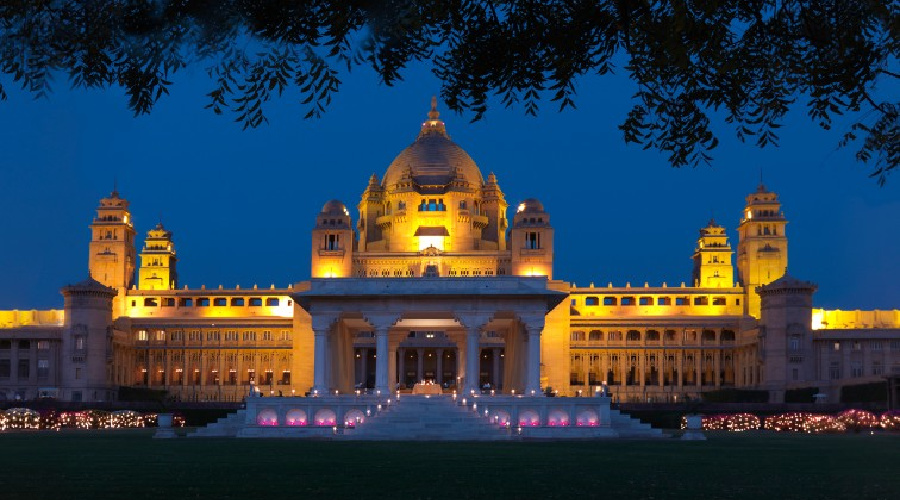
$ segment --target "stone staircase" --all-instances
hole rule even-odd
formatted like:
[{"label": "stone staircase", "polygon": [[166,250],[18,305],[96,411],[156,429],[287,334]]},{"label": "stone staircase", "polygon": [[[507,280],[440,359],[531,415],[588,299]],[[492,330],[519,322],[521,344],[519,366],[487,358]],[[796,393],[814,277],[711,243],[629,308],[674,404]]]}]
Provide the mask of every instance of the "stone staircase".
[{"label": "stone staircase", "polygon": [[188,435],[188,437],[236,437],[239,431],[245,427],[246,411],[243,409],[218,419],[217,421],[197,430],[196,432]]},{"label": "stone staircase", "polygon": [[510,439],[508,430],[492,423],[486,418],[469,409],[458,405],[448,396],[430,397],[409,395],[402,397],[377,415],[367,419],[355,429],[345,429],[343,437],[350,440],[413,440],[436,441],[497,441]]},{"label": "stone staircase", "polygon": [[645,438],[664,437],[662,430],[653,428],[648,424],[642,422],[638,419],[622,413],[618,410],[614,409],[610,409],[610,418],[611,426],[621,438]]}]

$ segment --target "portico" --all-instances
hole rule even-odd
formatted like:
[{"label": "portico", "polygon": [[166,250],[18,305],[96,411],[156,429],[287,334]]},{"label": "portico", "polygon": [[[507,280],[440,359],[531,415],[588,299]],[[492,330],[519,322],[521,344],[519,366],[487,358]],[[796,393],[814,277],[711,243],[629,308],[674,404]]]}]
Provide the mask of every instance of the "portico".
[{"label": "portico", "polygon": [[313,279],[308,291],[294,293],[293,298],[310,314],[314,336],[314,381],[311,394],[348,393],[358,388],[371,386],[376,394],[387,394],[423,379],[433,380],[444,388],[464,393],[478,392],[487,383],[492,389],[529,395],[540,395],[541,335],[544,328],[544,316],[565,298],[566,294],[548,289],[546,277],[506,277],[441,279],[437,278]]}]

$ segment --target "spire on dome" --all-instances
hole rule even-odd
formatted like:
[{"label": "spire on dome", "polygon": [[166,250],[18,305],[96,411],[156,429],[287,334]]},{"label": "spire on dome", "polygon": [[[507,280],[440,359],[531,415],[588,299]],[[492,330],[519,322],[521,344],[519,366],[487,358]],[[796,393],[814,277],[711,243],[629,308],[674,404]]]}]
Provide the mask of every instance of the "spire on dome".
[{"label": "spire on dome", "polygon": [[437,104],[437,100],[436,96],[432,96],[431,101],[431,109],[428,114],[429,120],[438,120],[439,116],[439,113],[436,108]]},{"label": "spire on dome", "polygon": [[447,135],[444,122],[439,119],[440,114],[437,110],[437,97],[432,95],[431,104],[431,108],[427,115],[428,119],[423,124],[419,136],[420,138],[428,135],[437,134],[442,135],[445,137],[449,138],[448,133]]}]

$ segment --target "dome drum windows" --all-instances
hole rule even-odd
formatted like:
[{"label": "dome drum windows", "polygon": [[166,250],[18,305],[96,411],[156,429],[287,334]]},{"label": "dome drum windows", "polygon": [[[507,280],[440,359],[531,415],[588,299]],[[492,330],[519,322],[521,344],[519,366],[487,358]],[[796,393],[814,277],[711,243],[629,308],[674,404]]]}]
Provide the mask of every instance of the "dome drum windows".
[{"label": "dome drum windows", "polygon": [[446,206],[444,203],[443,198],[423,198],[420,203],[418,207],[418,212],[441,212],[446,211]]}]

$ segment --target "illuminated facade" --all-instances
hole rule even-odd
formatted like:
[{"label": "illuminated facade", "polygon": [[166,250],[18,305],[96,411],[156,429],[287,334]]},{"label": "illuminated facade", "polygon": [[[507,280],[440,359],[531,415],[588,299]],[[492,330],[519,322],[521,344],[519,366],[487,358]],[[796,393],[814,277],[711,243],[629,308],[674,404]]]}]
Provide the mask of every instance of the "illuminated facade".
[{"label": "illuminated facade", "polygon": [[254,386],[265,395],[297,395],[368,390],[391,392],[429,378],[448,390],[540,394],[550,389],[561,395],[589,394],[594,386],[607,385],[614,399],[622,401],[676,401],[715,389],[741,388],[768,390],[775,402],[790,388],[817,387],[835,401],[840,386],[875,381],[900,373],[900,311],[826,311],[812,307],[816,285],[787,276],[787,222],[776,194],[761,186],[748,196],[739,224],[736,256],[724,228],[712,220],[699,231],[690,281],[678,284],[579,287],[553,279],[554,235],[550,215],[537,199],[517,203],[510,222],[507,201],[493,172],[486,177],[468,154],[451,140],[434,104],[415,141],[397,156],[380,180],[373,174],[358,203],[356,221],[342,201],[330,200],[316,217],[312,231],[311,280],[281,288],[179,289],[173,234],[159,224],[148,232],[140,254],[128,202],[116,192],[102,199],[90,227],[89,280],[63,288],[63,311],[0,311],[0,399],[51,397],[76,401],[112,400],[122,385],[164,390],[176,399],[195,401],[238,401]]}]

